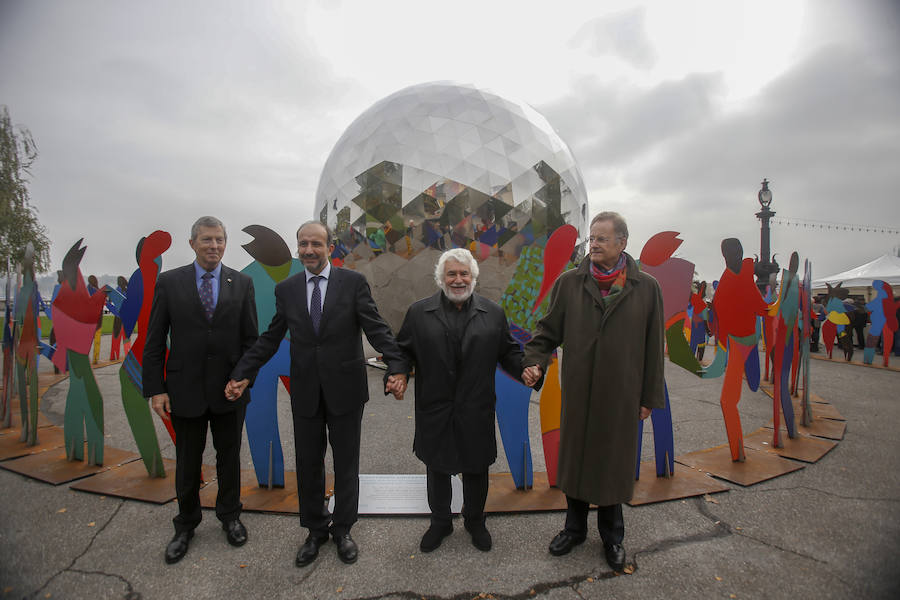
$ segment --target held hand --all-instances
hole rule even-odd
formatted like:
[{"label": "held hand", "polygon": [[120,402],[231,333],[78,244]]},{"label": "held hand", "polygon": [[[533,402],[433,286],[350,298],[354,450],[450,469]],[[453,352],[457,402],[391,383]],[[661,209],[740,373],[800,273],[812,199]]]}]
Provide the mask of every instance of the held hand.
[{"label": "held hand", "polygon": [[385,388],[386,393],[392,393],[397,400],[402,400],[407,386],[407,378],[405,374],[396,373],[389,376]]},{"label": "held hand", "polygon": [[249,380],[245,378],[239,381],[231,379],[226,385],[225,392],[226,400],[235,401],[241,397],[249,384]]},{"label": "held hand", "polygon": [[523,369],[522,378],[523,382],[529,387],[533,387],[540,379],[542,375],[542,370],[540,366],[536,365],[532,365]]},{"label": "held hand", "polygon": [[170,420],[170,415],[171,411],[170,406],[170,401],[167,393],[151,396],[151,408],[164,420]]},{"label": "held hand", "polygon": [[641,406],[640,409],[639,414],[639,418],[640,420],[644,420],[648,417],[649,417],[652,411],[652,409],[647,407]]}]

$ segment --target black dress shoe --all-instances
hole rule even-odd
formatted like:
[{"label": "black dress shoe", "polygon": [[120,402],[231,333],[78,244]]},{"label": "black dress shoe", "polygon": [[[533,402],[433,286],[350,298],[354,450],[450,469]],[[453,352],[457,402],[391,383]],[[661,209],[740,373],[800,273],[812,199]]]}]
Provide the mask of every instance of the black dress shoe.
[{"label": "black dress shoe", "polygon": [[166,547],[165,556],[165,560],[167,564],[174,564],[181,560],[187,552],[190,540],[193,536],[193,531],[184,531],[176,534]]},{"label": "black dress shoe", "polygon": [[553,538],[549,546],[550,553],[555,556],[561,556],[569,553],[574,547],[583,543],[586,539],[586,535],[579,535],[563,530]]},{"label": "black dress shoe", "polygon": [[606,560],[609,566],[616,572],[621,572],[624,567],[626,556],[624,548],[621,544],[604,545],[604,547]]},{"label": "black dress shoe", "polygon": [[465,526],[466,530],[470,533],[473,546],[482,551],[486,552],[491,550],[492,546],[492,538],[483,521],[474,524],[466,523]]},{"label": "black dress shoe", "polygon": [[328,534],[318,536],[310,533],[296,555],[295,565],[298,567],[303,567],[313,562],[318,556],[320,546],[328,541]]},{"label": "black dress shoe", "polygon": [[451,534],[453,530],[453,526],[451,522],[432,523],[421,539],[420,546],[420,550],[425,553],[430,552],[438,548],[441,544],[443,539]]},{"label": "black dress shoe", "polygon": [[337,553],[341,561],[347,564],[352,564],[356,562],[358,557],[358,546],[348,532],[347,533],[334,537],[335,544],[337,545]]},{"label": "black dress shoe", "polygon": [[222,524],[223,529],[226,533],[228,543],[237,547],[244,545],[247,541],[248,537],[246,528],[239,519],[231,520]]}]

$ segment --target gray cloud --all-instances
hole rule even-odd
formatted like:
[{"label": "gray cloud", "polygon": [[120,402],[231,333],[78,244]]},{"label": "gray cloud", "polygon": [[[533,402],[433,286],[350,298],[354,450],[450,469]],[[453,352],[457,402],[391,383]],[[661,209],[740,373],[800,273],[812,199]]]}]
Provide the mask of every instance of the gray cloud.
[{"label": "gray cloud", "polygon": [[648,89],[602,82],[597,78],[584,78],[577,82],[572,93],[556,102],[539,107],[564,138],[569,142],[585,170],[596,170],[601,172],[626,166],[636,159],[644,158],[662,144],[670,143],[684,135],[695,131],[713,118],[718,111],[718,101],[723,88],[723,81],[720,74],[694,74],[677,81],[667,81]]},{"label": "gray cloud", "polygon": [[656,60],[656,53],[647,35],[645,24],[645,10],[641,7],[590,20],[583,24],[570,41],[571,46],[586,48],[589,53],[598,56],[610,55],[621,59],[634,67],[644,69],[652,67]]},{"label": "gray cloud", "polygon": [[[40,151],[30,188],[33,202],[54,241],[53,262],[58,263],[75,238],[86,236],[85,268],[129,273],[134,269],[133,248],[139,238],[157,228],[169,230],[177,239],[166,259],[168,267],[191,258],[185,235],[191,221],[201,214],[214,213],[231,225],[234,241],[244,241],[239,229],[255,221],[279,230],[290,239],[297,223],[310,217],[314,202],[313,194],[327,148],[345,124],[332,121],[330,110],[346,105],[358,89],[355,83],[334,77],[326,60],[312,52],[289,27],[304,25],[290,21],[269,7],[242,4],[126,3],[55,3],[52,10],[35,3],[5,3],[0,28],[0,101],[8,106],[13,120],[31,129]],[[240,265],[248,260],[236,242],[230,246],[225,259]],[[298,197],[298,190],[309,190],[309,197]]]},{"label": "gray cloud", "polygon": [[[900,204],[896,198],[900,177],[895,161],[900,154],[900,77],[897,9],[891,4],[873,4],[857,11],[857,4],[827,3],[810,11],[807,37],[814,39],[803,59],[759,91],[759,95],[740,109],[725,110],[718,101],[723,84],[718,74],[696,74],[646,90],[604,84],[595,79],[580,80],[570,95],[541,108],[575,152],[585,174],[594,209],[614,208],[631,217],[633,253],[638,254],[644,239],[663,229],[681,230],[685,242],[678,254],[696,262],[703,277],[717,278],[723,268],[718,243],[724,237],[739,237],[744,243],[745,255],[752,256],[759,248],[756,194],[762,176],[771,179],[778,216],[833,222],[900,226]],[[815,274],[823,275],[861,264],[897,246],[900,240],[886,235],[773,225],[773,248],[784,264],[793,249],[813,261]],[[635,192],[632,197],[613,205],[606,194],[617,183]]]}]

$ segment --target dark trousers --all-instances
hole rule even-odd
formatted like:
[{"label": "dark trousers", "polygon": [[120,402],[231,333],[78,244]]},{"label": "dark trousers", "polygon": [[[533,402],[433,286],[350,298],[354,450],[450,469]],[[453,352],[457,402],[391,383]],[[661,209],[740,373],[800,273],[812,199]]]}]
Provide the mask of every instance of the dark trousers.
[{"label": "dark trousers", "polygon": [[246,406],[242,405],[236,410],[221,414],[207,413],[199,417],[186,418],[170,415],[176,438],[176,463],[175,484],[179,513],[173,520],[176,533],[191,531],[200,523],[202,518],[199,494],[201,479],[202,456],[206,446],[207,428],[212,432],[213,444],[216,451],[216,469],[218,488],[215,511],[217,518],[224,523],[240,517],[242,506],[240,499],[240,449]]},{"label": "dark trousers", "polygon": [[[324,536],[330,531],[335,537],[348,533],[358,518],[359,488],[359,457],[361,434],[361,427],[364,405],[346,414],[334,415],[328,412],[320,392],[319,405],[316,413],[311,417],[303,417],[293,412],[294,436],[301,525],[315,535]],[[330,442],[334,467],[334,493],[335,503],[333,515],[329,514],[325,505],[325,463],[326,445]]]},{"label": "dark trousers", "polygon": [[[478,524],[484,521],[484,511],[488,490],[488,470],[478,473],[462,473],[463,491],[463,506],[462,513],[465,521],[470,524]],[[452,497],[451,474],[438,472],[427,468],[427,494],[432,523],[451,522],[451,503]]]},{"label": "dark trousers", "polygon": [[[617,544],[622,544],[624,537],[624,521],[621,503],[607,506],[599,506],[597,510],[598,520],[598,530],[605,546]],[[567,510],[565,530],[571,533],[581,536],[587,534],[587,523],[589,507],[589,503],[584,501],[567,496]]]}]

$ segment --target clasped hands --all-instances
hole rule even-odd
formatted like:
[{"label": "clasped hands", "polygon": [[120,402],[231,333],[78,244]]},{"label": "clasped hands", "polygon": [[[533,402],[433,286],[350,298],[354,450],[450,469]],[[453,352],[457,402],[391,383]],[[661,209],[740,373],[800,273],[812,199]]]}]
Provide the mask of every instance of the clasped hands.
[{"label": "clasped hands", "polygon": [[407,374],[396,373],[388,376],[385,386],[385,393],[392,393],[397,400],[402,400],[407,387]]},{"label": "clasped hands", "polygon": [[522,380],[527,387],[532,387],[539,381],[543,374],[540,366],[536,365],[532,365],[523,369],[522,376]]},{"label": "clasped hands", "polygon": [[235,401],[241,397],[249,384],[249,379],[245,378],[239,381],[232,379],[225,386],[225,397],[230,401]]}]

